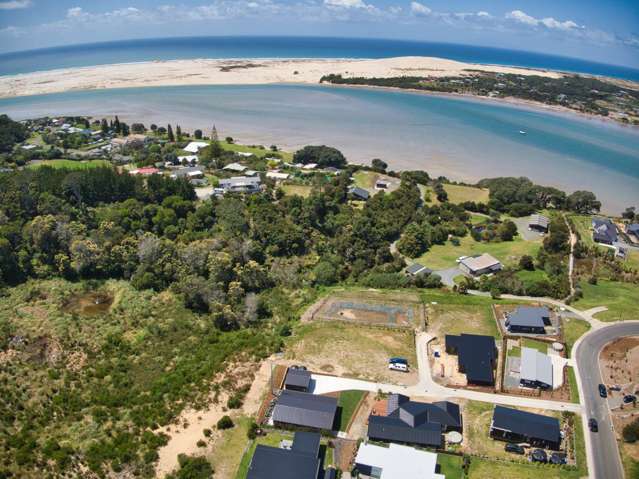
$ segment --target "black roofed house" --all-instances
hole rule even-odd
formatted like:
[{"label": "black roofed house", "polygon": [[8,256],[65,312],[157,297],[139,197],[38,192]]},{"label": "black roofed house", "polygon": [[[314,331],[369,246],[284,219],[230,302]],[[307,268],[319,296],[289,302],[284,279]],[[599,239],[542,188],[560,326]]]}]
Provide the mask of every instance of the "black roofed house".
[{"label": "black roofed house", "polygon": [[406,275],[411,276],[430,275],[433,271],[430,269],[422,265],[417,263],[412,263],[414,264],[409,265],[405,270]]},{"label": "black roofed house", "polygon": [[441,448],[443,444],[443,433],[449,431],[461,431],[462,423],[459,405],[446,401],[431,403],[412,402],[408,397],[400,394],[394,394],[389,396],[386,416],[369,415],[368,434],[369,439],[374,440],[434,447]]},{"label": "black roofed house", "polygon": [[288,368],[284,383],[284,389],[304,392],[308,392],[311,382],[311,373],[306,370],[294,368]]},{"label": "black roofed house", "polygon": [[304,432],[295,432],[294,440],[290,449],[279,448],[262,445],[257,445],[247,473],[246,479],[318,479],[320,468],[319,450],[321,437],[319,433]]},{"label": "black roofed house", "polygon": [[626,233],[629,235],[633,235],[638,242],[639,240],[639,223],[634,223],[632,224],[628,224],[625,229]]},{"label": "black roofed house", "polygon": [[469,334],[462,333],[460,336],[450,335],[445,335],[445,349],[448,354],[456,354],[458,357],[458,362],[459,372],[466,374],[468,384],[485,385],[489,386],[494,384],[494,371],[497,355],[494,337],[490,336]]},{"label": "black roofed house", "polygon": [[287,390],[283,390],[281,394],[277,400],[273,411],[272,418],[275,425],[285,428],[295,427],[316,429],[328,431],[332,430],[337,410],[337,398],[309,394],[309,393]]},{"label": "black roofed house", "polygon": [[362,188],[355,186],[351,186],[348,190],[348,194],[352,197],[356,199],[363,200],[365,201],[369,199],[370,195],[368,191]]},{"label": "black roofed house", "polygon": [[548,307],[520,306],[513,311],[505,314],[505,324],[509,332],[514,333],[539,334],[545,334],[545,326],[550,325],[550,311]]},{"label": "black roofed house", "polygon": [[536,414],[501,406],[495,406],[493,417],[490,428],[490,436],[495,439],[513,442],[522,442],[527,443],[534,447],[539,447],[557,450],[560,448],[561,440],[561,433],[559,420],[553,417]]},{"label": "black roofed house", "polygon": [[592,218],[593,236],[593,240],[596,242],[611,245],[617,242],[618,236],[616,227],[611,220],[602,218]]}]

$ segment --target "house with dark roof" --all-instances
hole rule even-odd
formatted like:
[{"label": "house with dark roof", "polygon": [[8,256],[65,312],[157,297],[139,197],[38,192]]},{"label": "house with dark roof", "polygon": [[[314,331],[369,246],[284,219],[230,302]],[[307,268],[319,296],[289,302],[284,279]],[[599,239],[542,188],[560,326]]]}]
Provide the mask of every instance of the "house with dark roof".
[{"label": "house with dark roof", "polygon": [[417,263],[412,263],[414,264],[409,265],[405,270],[406,275],[416,277],[414,276],[429,275],[434,271],[422,265]]},{"label": "house with dark roof", "polygon": [[629,235],[630,235],[634,236],[637,241],[639,241],[639,223],[635,223],[631,224],[627,224],[625,228],[625,232]]},{"label": "house with dark roof", "polygon": [[617,242],[618,236],[617,229],[610,219],[604,218],[592,218],[593,240],[596,242],[605,244],[612,245]]},{"label": "house with dark roof", "polygon": [[323,396],[310,394],[305,392],[294,391],[284,389],[276,401],[272,416],[273,422],[276,426],[284,428],[307,428],[328,431],[332,430],[337,410],[337,399],[332,397]]},{"label": "house with dark roof", "polygon": [[495,406],[492,420],[490,428],[490,436],[495,439],[511,442],[522,443],[527,443],[534,447],[540,447],[555,450],[559,450],[561,442],[561,432],[559,420],[553,417],[536,414],[501,406]]},{"label": "house with dark roof", "polygon": [[536,334],[546,334],[545,327],[550,325],[550,309],[544,306],[540,307],[530,306],[519,306],[514,311],[505,313],[505,325],[509,332],[513,333]]},{"label": "house with dark roof", "polygon": [[368,191],[362,188],[355,186],[351,186],[348,190],[348,194],[355,199],[367,201],[369,199],[370,195]]},{"label": "house with dark roof", "polygon": [[543,215],[539,214],[534,214],[530,217],[528,225],[530,229],[544,233],[548,232],[549,222],[549,218]]},{"label": "house with dark roof", "polygon": [[412,401],[406,396],[399,394],[393,394],[388,397],[386,416],[373,415],[369,416],[368,434],[369,439],[379,441],[435,447],[439,448],[443,447],[443,433],[450,431],[462,431],[462,421],[459,406],[454,403],[443,401],[432,403],[425,403]]},{"label": "house with dark roof", "polygon": [[460,336],[452,335],[445,335],[445,348],[447,353],[457,355],[459,372],[466,374],[468,384],[492,386],[495,382],[494,375],[494,369],[496,365],[497,353],[494,337],[490,336],[469,334],[462,333]]},{"label": "house with dark roof", "polygon": [[317,479],[320,475],[320,468],[321,462],[319,458],[320,442],[320,433],[304,432],[295,432],[292,445],[288,448],[279,448],[262,445],[257,445],[248,470],[246,479]]},{"label": "house with dark roof", "polygon": [[284,381],[284,389],[297,391],[304,392],[308,392],[311,382],[311,374],[309,371],[297,368],[293,368],[289,367]]}]

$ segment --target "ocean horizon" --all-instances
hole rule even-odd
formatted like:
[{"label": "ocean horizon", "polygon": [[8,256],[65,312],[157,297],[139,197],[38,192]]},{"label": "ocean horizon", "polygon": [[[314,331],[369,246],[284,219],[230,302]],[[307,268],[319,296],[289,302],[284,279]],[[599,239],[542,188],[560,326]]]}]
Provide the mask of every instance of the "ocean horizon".
[{"label": "ocean horizon", "polygon": [[68,92],[0,100],[0,111],[16,119],[63,115],[117,116],[128,122],[181,125],[184,130],[217,128],[221,135],[234,137],[244,144],[276,145],[292,151],[307,144],[327,144],[341,149],[351,162],[369,164],[372,158],[382,158],[394,170],[424,170],[433,176],[443,175],[454,181],[475,182],[482,178],[501,176],[526,176],[537,183],[560,188],[567,191],[588,190],[595,192],[604,205],[604,212],[618,214],[626,207],[639,204],[639,131],[609,122],[486,101],[397,91],[313,85],[242,85],[151,87]]},{"label": "ocean horizon", "polygon": [[611,65],[575,58],[533,52],[469,45],[433,42],[368,38],[244,36],[200,36],[126,40],[72,45],[21,51],[0,54],[0,75],[10,75],[65,68],[162,60],[209,58],[229,59],[234,58],[261,59],[268,58],[385,58],[403,56],[427,56],[444,58],[463,62],[553,70],[565,72],[607,76],[630,80],[639,81],[639,69],[616,65]]}]

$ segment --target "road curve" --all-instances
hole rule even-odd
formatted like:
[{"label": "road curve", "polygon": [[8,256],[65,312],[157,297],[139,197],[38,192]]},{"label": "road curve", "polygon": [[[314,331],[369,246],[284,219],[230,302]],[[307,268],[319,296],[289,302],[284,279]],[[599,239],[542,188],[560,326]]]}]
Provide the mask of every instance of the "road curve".
[{"label": "road curve", "polygon": [[[574,348],[577,365],[578,380],[584,409],[583,423],[588,455],[589,477],[596,479],[622,479],[624,475],[623,469],[607,403],[604,399],[600,398],[597,387],[599,383],[604,383],[601,376],[599,361],[600,352],[605,345],[618,338],[626,336],[639,335],[639,321],[628,321],[621,323],[616,323],[592,330],[580,339]],[[592,417],[596,418],[599,424],[599,433],[591,433],[587,426],[587,420]]]}]

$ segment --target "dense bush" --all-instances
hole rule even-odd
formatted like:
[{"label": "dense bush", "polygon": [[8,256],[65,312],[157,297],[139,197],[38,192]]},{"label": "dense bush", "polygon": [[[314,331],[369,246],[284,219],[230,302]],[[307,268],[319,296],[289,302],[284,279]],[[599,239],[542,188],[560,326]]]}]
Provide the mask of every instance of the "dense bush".
[{"label": "dense bush", "polygon": [[322,168],[330,167],[343,168],[347,165],[346,159],[342,153],[335,148],[323,145],[319,146],[306,146],[294,154],[294,162],[304,164],[315,163]]},{"label": "dense bush", "polygon": [[218,421],[216,426],[218,430],[222,430],[229,429],[235,426],[232,420],[228,415],[225,415]]}]

